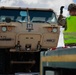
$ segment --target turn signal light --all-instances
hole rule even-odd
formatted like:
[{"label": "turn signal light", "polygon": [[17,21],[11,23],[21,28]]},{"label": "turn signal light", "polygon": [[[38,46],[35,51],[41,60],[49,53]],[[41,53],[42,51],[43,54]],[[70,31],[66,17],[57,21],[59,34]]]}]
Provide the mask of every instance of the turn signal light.
[{"label": "turn signal light", "polygon": [[7,30],[10,31],[12,30],[12,27],[7,27]]},{"label": "turn signal light", "polygon": [[47,30],[48,32],[52,32],[52,27],[48,27]]}]

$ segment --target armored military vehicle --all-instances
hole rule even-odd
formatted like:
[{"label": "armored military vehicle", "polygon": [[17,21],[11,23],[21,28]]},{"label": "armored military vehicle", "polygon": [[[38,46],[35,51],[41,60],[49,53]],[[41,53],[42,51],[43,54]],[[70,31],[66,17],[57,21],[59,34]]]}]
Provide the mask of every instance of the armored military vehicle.
[{"label": "armored military vehicle", "polygon": [[56,16],[55,12],[51,9],[47,9],[33,8],[29,8],[7,7],[0,7],[0,73],[3,74],[13,74],[19,72],[40,72],[40,52],[44,50],[46,51],[47,50],[50,48],[55,48],[57,45],[60,31],[60,27],[58,25]]}]

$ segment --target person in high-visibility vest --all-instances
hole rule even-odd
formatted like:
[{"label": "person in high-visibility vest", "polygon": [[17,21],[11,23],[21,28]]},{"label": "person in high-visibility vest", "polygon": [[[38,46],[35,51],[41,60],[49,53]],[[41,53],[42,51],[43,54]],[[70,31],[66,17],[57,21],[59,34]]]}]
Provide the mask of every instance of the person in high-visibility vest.
[{"label": "person in high-visibility vest", "polygon": [[65,45],[76,45],[76,4],[73,3],[69,5],[68,8],[68,9],[70,16],[65,19],[64,20],[62,15],[60,15],[58,21],[60,26],[61,24],[64,28],[65,26],[64,35],[64,41]]}]

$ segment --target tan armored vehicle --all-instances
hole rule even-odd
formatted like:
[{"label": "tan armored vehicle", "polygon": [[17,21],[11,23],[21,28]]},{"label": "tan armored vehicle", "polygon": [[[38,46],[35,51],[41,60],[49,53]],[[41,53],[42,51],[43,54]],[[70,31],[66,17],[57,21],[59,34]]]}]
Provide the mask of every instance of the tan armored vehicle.
[{"label": "tan armored vehicle", "polygon": [[[5,59],[9,57],[9,53],[11,55],[11,53],[18,52],[23,52],[21,53],[27,52],[29,52],[24,55],[25,59],[27,57],[29,59],[27,56],[29,56],[29,55],[27,55],[30,51],[30,54],[32,53],[31,52],[34,52],[30,56],[30,57],[34,55],[36,56],[34,56],[36,59],[33,58],[33,60],[35,60],[36,65],[39,64],[39,61],[36,64],[37,59],[39,60],[39,52],[42,50],[47,50],[49,48],[55,48],[57,46],[59,35],[60,28],[57,23],[57,20],[56,15],[52,9],[46,9],[30,8],[16,8],[12,7],[14,8],[8,7],[0,7],[0,49],[5,51],[5,53],[8,53],[8,57],[5,58]],[[10,64],[15,64],[13,63],[18,64],[16,63],[21,64],[23,63],[27,64],[25,61],[24,63],[20,61],[19,63],[16,59],[15,63],[14,60],[17,56],[18,59],[17,55],[15,56],[14,54],[14,56],[10,56],[10,58],[14,61],[10,61]],[[19,58],[22,56],[23,58],[23,53]],[[33,71],[36,70],[35,67]],[[21,70],[18,67],[19,71]],[[37,53],[38,51],[38,55]]]}]

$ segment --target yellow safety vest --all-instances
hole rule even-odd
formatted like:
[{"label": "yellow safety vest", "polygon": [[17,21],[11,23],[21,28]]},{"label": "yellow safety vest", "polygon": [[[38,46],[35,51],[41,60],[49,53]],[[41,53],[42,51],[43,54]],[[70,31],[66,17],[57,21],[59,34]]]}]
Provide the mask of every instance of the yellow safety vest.
[{"label": "yellow safety vest", "polygon": [[76,43],[76,16],[71,16],[67,18],[66,17],[67,23],[67,30],[64,31],[64,43],[67,44]]}]

